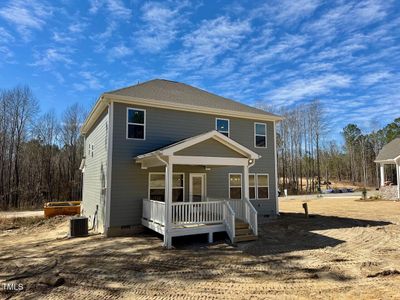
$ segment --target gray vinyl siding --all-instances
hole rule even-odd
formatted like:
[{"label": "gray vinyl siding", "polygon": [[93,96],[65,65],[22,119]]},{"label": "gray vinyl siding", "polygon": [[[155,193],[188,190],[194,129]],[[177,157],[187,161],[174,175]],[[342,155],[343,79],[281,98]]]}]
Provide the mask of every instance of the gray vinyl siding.
[{"label": "gray vinyl siding", "polygon": [[[187,112],[140,106],[135,105],[129,106],[119,103],[114,103],[113,146],[112,159],[113,163],[111,196],[110,227],[140,224],[142,212],[142,199],[148,197],[148,172],[164,172],[163,168],[141,169],[140,165],[134,161],[134,157],[154,150],[187,138],[210,131],[215,129],[215,117],[228,118],[223,115],[219,116],[191,112]],[[230,138],[262,156],[250,170],[250,173],[269,173],[269,200],[252,200],[255,207],[261,215],[276,215],[275,167],[273,122],[260,122],[267,124],[267,148],[254,148],[254,123],[261,121],[237,118],[230,118]],[[173,172],[185,172],[185,193],[188,198],[189,184],[189,173],[206,173],[207,191],[207,196],[213,198],[228,198],[229,192],[229,178],[228,173],[242,173],[243,167],[212,167],[207,172],[203,166],[175,166]],[[140,140],[126,139],[126,125],[127,107],[146,109],[146,140]],[[201,155],[200,151],[207,150],[201,144],[182,151],[186,155]],[[222,149],[216,148],[206,151],[218,156]]]},{"label": "gray vinyl siding", "polygon": [[86,136],[84,153],[85,159],[85,170],[83,174],[83,200],[82,202],[83,214],[89,218],[89,226],[93,226],[96,211],[97,209],[97,222],[95,222],[95,230],[103,233],[105,218],[105,204],[107,168],[108,146],[107,138],[108,132],[108,112],[105,110],[92,129]]}]

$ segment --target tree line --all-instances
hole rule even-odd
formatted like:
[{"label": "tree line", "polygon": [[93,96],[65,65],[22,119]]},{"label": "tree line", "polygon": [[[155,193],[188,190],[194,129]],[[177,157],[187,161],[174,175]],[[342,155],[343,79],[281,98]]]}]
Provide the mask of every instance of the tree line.
[{"label": "tree line", "polygon": [[[292,194],[318,193],[324,186],[331,187],[333,182],[346,182],[364,187],[379,187],[379,168],[374,161],[380,149],[387,143],[400,136],[400,117],[396,119],[381,129],[367,133],[362,131],[357,124],[349,124],[344,127],[341,134],[345,143],[340,143],[336,140],[329,139],[330,135],[326,112],[320,101],[315,100],[307,104],[303,104],[293,108],[282,108],[276,112],[285,118],[277,127],[277,142],[279,186],[281,190],[286,189]],[[389,175],[393,175],[393,170]]]},{"label": "tree line", "polygon": [[28,86],[18,86],[13,88],[0,90],[0,209],[15,209],[41,206],[44,202],[53,201],[81,200],[82,175],[79,169],[83,153],[83,140],[80,134],[80,128],[85,117],[83,109],[77,104],[70,105],[62,114],[59,119],[53,110],[41,114],[37,100]]},{"label": "tree line", "polygon": [[[28,86],[18,86],[11,89],[0,90],[0,209],[16,209],[42,206],[44,202],[53,201],[81,200],[82,182],[82,174],[79,168],[83,155],[83,139],[80,134],[80,128],[85,118],[85,111],[77,104],[70,105],[62,114],[59,119],[53,110],[41,114],[36,98]],[[281,190],[286,189],[292,194],[313,193],[318,192],[323,185],[328,185],[332,181],[345,181],[366,186],[379,186],[379,170],[374,160],[382,146],[400,135],[400,117],[380,130],[365,133],[355,124],[348,124],[342,131],[344,143],[340,144],[335,140],[329,140],[325,109],[319,100],[315,100],[310,103],[300,105],[294,108],[281,108],[277,112],[285,118],[277,127],[277,142],[279,186]],[[389,176],[395,176],[389,172]]]}]

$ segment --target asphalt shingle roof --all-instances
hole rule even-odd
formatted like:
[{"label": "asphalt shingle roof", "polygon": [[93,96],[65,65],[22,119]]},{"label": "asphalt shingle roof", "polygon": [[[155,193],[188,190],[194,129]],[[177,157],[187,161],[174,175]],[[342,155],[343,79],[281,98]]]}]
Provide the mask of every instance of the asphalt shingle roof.
[{"label": "asphalt shingle roof", "polygon": [[160,79],[155,79],[132,86],[108,92],[105,94],[111,94],[125,96],[135,97],[143,99],[155,100],[169,102],[175,104],[190,105],[211,108],[251,113],[267,115],[267,116],[280,117],[274,114],[238,102],[233,100],[210,93],[206,91],[186,84],[168,80]]},{"label": "asphalt shingle roof", "polygon": [[380,150],[376,159],[376,161],[392,160],[400,156],[400,138],[396,138],[387,144]]}]

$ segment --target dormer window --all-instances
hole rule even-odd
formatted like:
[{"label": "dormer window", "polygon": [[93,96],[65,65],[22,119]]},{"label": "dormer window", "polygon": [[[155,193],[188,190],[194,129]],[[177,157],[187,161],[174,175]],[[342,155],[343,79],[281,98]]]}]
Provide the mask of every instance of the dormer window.
[{"label": "dormer window", "polygon": [[228,138],[230,135],[230,124],[229,119],[216,118],[216,130],[221,133],[227,136]]}]

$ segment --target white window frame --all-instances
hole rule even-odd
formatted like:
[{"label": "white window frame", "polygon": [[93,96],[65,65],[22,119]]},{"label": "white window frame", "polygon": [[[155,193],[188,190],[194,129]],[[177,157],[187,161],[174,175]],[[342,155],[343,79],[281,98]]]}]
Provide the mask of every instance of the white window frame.
[{"label": "white window frame", "polygon": [[[127,107],[126,116],[126,139],[131,140],[146,140],[146,111],[147,110],[138,108],[132,107]],[[129,125],[136,125],[143,126],[144,128],[144,135],[143,139],[139,138],[131,138],[128,136],[129,130]],[[129,110],[133,110],[142,111],[144,112],[144,124],[138,123],[129,122]]]},{"label": "white window frame", "polygon": [[[230,120],[225,118],[215,118],[215,130],[218,132],[223,133],[221,134],[227,133],[229,138],[230,136]],[[218,120],[228,121],[228,130],[226,131],[218,131],[218,125],[217,127]]]},{"label": "white window frame", "polygon": [[[231,193],[230,188],[231,190],[231,184],[230,179],[231,175],[240,175],[241,181],[240,190],[241,188],[241,194],[240,199],[243,199],[243,182],[242,173],[228,173],[228,187],[229,185],[228,194],[230,200],[231,198]],[[239,187],[233,186],[233,188],[237,188]],[[238,199],[231,199],[234,200],[240,200]]]},{"label": "white window frame", "polygon": [[[259,200],[269,200],[270,198],[270,180],[269,180],[270,178],[268,173],[256,173],[256,191],[256,199]],[[258,188],[260,187],[267,187],[268,189],[268,197],[266,198],[259,198],[258,195]],[[267,186],[259,186],[258,181],[258,176],[267,176]]]},{"label": "white window frame", "polygon": [[[185,194],[185,173],[183,172],[173,172],[173,175],[182,175],[183,179],[183,186],[181,187],[175,187],[175,189],[183,189],[183,202],[185,202],[186,195]],[[148,200],[151,200],[150,195],[150,189],[151,191],[150,183],[150,179],[152,174],[157,175],[164,175],[165,178],[165,176],[165,172],[149,172],[148,175]],[[162,189],[160,188],[153,188],[156,189]],[[165,187],[164,185],[164,189],[165,191]],[[173,189],[174,189],[173,185],[172,188]],[[165,179],[164,178],[164,183],[165,181]],[[165,198],[165,195],[164,196]]]},{"label": "white window frame", "polygon": [[[254,147],[257,148],[267,148],[267,124],[265,123],[255,122],[254,125]],[[265,137],[265,146],[263,147],[257,146],[256,139],[257,136]],[[256,126],[259,125],[264,125],[265,129],[265,135],[257,134],[256,130]]]},{"label": "white window frame", "polygon": [[[257,178],[256,173],[249,173],[249,200],[253,200],[257,199]],[[255,191],[254,195],[256,197],[254,198],[250,198],[250,188],[251,188],[254,187]],[[251,186],[250,183],[250,176],[254,176],[254,186]]]}]

